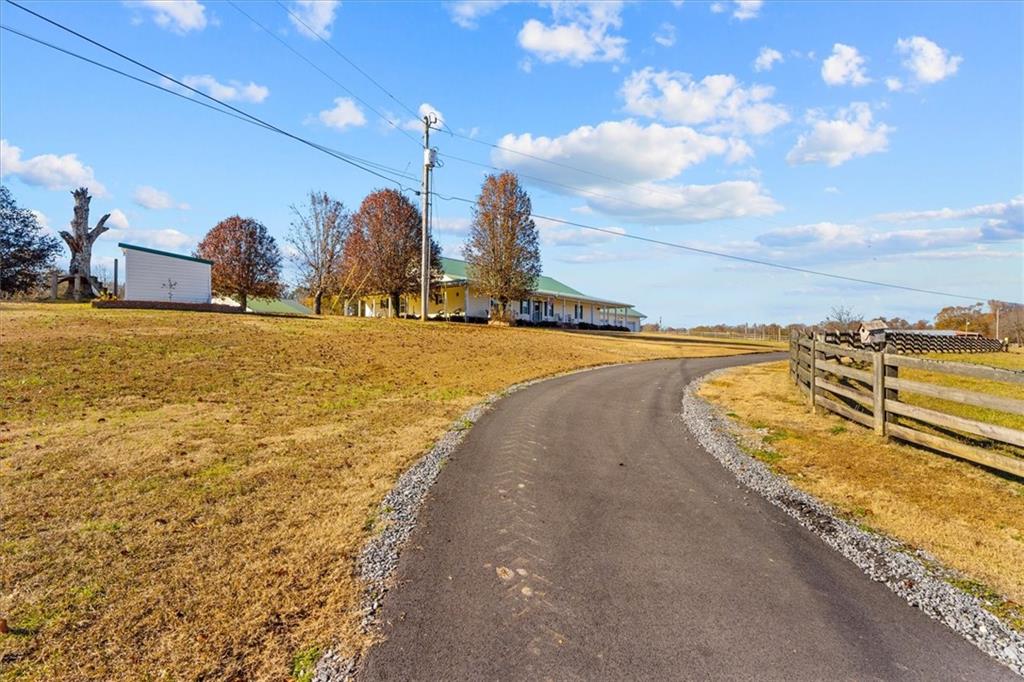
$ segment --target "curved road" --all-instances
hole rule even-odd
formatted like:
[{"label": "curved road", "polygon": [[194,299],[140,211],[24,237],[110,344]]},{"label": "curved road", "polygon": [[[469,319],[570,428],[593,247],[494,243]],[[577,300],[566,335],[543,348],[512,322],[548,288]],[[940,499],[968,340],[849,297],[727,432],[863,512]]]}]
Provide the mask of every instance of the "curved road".
[{"label": "curved road", "polygon": [[682,391],[691,378],[720,367],[764,361],[764,355],[702,360],[663,361],[606,368],[546,381],[506,397],[475,425],[438,479],[420,513],[420,522],[405,549],[380,615],[384,640],[365,655],[358,674],[362,680],[605,679],[1015,679],[1011,672],[865,575],[791,518],[744,488],[694,441],[679,417]]}]

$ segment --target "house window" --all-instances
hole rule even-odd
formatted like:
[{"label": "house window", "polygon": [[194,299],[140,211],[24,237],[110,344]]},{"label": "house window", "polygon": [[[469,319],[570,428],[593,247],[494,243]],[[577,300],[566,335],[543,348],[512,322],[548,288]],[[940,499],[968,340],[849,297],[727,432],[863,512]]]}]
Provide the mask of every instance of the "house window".
[{"label": "house window", "polygon": [[520,300],[520,314],[530,314],[530,300]]}]

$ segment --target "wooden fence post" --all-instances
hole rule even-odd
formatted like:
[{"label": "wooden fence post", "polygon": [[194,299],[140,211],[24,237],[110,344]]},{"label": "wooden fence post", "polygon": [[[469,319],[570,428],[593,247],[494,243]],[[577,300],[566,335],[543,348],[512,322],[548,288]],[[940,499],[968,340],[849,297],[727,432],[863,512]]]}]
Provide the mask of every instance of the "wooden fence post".
[{"label": "wooden fence post", "polygon": [[872,375],[873,401],[874,432],[878,435],[884,436],[886,432],[885,423],[885,409],[884,405],[885,395],[885,375],[884,352],[876,351],[872,353],[873,370]]},{"label": "wooden fence post", "polygon": [[[889,378],[898,378],[899,370],[898,366],[884,365],[884,375],[883,382],[887,383]],[[898,390],[885,387],[883,383],[883,396],[885,400],[898,400],[899,396]],[[896,417],[885,412],[883,404],[883,415],[886,422],[896,422]],[[886,426],[886,434],[888,434],[888,429]],[[883,365],[884,363],[884,354],[883,356]]]},{"label": "wooden fence post", "polygon": [[798,366],[799,348],[795,335],[791,332],[789,342],[789,373],[794,383],[798,383],[799,378],[797,370]]},{"label": "wooden fence post", "polygon": [[812,331],[810,340],[811,342],[809,363],[810,367],[809,392],[809,398],[812,414],[817,414],[816,397],[817,392],[816,387],[816,335]]}]

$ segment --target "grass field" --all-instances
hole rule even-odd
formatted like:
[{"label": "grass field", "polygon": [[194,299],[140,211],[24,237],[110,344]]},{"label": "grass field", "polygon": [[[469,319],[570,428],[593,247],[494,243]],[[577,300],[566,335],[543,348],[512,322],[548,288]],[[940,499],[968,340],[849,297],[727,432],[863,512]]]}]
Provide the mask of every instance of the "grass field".
[{"label": "grass field", "polygon": [[711,341],[687,344],[526,329],[349,318],[295,319],[157,311],[95,310],[81,305],[0,304],[0,617],[6,618],[11,632],[0,637],[3,679],[286,679],[299,676],[325,647],[338,643],[352,651],[365,644],[357,628],[360,586],[354,574],[355,556],[372,531],[376,506],[395,480],[468,406],[513,383],[593,365],[668,357],[734,354],[737,348]]},{"label": "grass field", "polygon": [[[944,564],[967,576],[956,583],[990,600],[992,609],[1024,631],[1024,525],[1024,483],[971,464],[907,445],[888,442],[859,425],[832,414],[810,415],[805,398],[789,381],[787,362],[735,369],[702,387],[700,394],[723,407],[745,428],[747,449],[803,489],[832,504],[857,521],[931,553]],[[960,357],[942,356],[938,359],[998,364],[1008,368],[1024,369],[1024,355],[1003,353]],[[973,390],[1003,390],[987,382],[943,376],[941,381]],[[924,379],[924,373],[905,372],[909,378]],[[1020,418],[1008,415],[1010,427]],[[1009,394],[1021,398],[1019,386]],[[923,396],[912,401],[928,405]]]}]

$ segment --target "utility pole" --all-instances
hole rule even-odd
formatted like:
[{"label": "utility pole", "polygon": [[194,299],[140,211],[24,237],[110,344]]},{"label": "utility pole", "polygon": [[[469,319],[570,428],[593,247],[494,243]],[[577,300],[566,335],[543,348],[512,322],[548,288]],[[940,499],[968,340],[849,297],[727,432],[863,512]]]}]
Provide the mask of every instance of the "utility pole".
[{"label": "utility pole", "polygon": [[430,237],[429,233],[430,203],[430,185],[431,175],[434,164],[434,153],[429,144],[431,125],[438,119],[432,114],[428,114],[423,117],[424,127],[423,141],[424,157],[421,193],[422,217],[421,272],[421,320],[425,322],[428,318],[430,281]]},{"label": "utility pole", "polygon": [[995,337],[997,340],[1001,340],[1000,331],[1000,315],[1001,305],[997,302],[995,306]]}]

